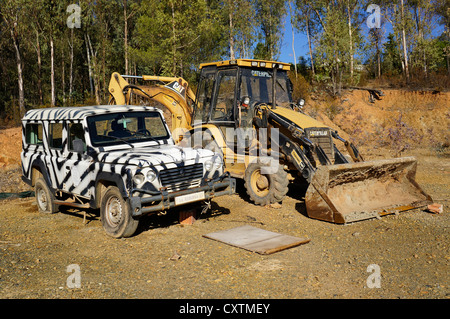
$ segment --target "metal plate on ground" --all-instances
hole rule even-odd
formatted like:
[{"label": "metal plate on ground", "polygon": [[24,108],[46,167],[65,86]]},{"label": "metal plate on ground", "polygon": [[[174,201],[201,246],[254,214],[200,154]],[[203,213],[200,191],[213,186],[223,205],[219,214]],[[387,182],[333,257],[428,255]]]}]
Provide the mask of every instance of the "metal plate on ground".
[{"label": "metal plate on ground", "polygon": [[203,237],[215,240],[237,247],[261,254],[265,255],[274,253],[286,249],[294,247],[299,245],[308,243],[311,240],[307,238],[301,238],[277,233],[261,229],[247,225],[242,226],[231,229],[215,232],[203,235]]}]

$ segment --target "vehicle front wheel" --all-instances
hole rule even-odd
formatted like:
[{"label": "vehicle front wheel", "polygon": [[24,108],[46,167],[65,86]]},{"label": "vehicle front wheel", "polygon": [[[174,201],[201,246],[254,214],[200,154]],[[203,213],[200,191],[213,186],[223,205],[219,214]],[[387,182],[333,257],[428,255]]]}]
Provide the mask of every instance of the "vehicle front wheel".
[{"label": "vehicle front wheel", "polygon": [[103,196],[101,202],[100,214],[103,227],[108,235],[115,238],[129,237],[134,234],[139,224],[139,220],[133,218],[129,204],[124,200],[118,188],[114,186],[109,186]]},{"label": "vehicle front wheel", "polygon": [[287,174],[282,165],[278,165],[275,173],[267,174],[263,168],[266,166],[259,162],[248,165],[244,175],[245,187],[250,198],[255,204],[263,206],[281,202],[288,191],[288,184],[289,182]]}]

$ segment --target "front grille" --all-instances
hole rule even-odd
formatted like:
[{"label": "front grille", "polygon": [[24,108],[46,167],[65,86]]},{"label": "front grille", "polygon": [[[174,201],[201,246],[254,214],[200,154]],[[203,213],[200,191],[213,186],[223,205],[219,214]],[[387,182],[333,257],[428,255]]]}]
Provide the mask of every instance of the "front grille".
[{"label": "front grille", "polygon": [[178,167],[164,170],[160,172],[160,180],[163,187],[166,187],[170,190],[179,190],[188,188],[194,186],[199,186],[203,175],[203,164],[197,162],[197,164],[185,166]]},{"label": "front grille", "polygon": [[322,148],[324,152],[327,156],[331,163],[334,163],[334,146],[332,138],[330,129],[326,128],[306,128],[305,131],[308,138],[309,139],[314,143],[318,145]]}]

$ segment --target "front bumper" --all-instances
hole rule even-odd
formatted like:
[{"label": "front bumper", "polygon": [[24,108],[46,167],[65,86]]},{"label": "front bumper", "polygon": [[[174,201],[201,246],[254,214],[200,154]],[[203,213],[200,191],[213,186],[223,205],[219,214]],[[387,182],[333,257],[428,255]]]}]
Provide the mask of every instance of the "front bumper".
[{"label": "front bumper", "polygon": [[[131,208],[132,216],[137,217],[148,214],[155,213],[175,207],[183,205],[184,204],[177,204],[175,198],[186,195],[204,192],[204,198],[199,200],[209,200],[215,197],[234,194],[236,190],[236,180],[230,177],[229,173],[226,173],[216,179],[204,182],[202,186],[169,193],[165,189],[157,192],[140,189],[132,189],[131,192],[132,195],[136,193],[153,195],[149,197],[132,196],[127,199]],[[195,202],[196,200],[189,202],[190,203]]]}]

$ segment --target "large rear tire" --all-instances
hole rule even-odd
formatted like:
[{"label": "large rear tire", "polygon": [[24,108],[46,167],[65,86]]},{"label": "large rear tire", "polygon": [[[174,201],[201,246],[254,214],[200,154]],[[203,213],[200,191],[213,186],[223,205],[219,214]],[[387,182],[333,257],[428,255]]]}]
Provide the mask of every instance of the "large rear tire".
[{"label": "large rear tire", "polygon": [[289,181],[287,172],[284,170],[282,165],[278,165],[276,173],[270,174],[266,174],[262,169],[265,165],[259,162],[253,163],[248,166],[245,172],[244,178],[245,186],[247,193],[250,197],[251,201],[258,205],[263,206],[281,202],[284,198],[288,191],[288,187]]},{"label": "large rear tire", "polygon": [[123,198],[118,188],[114,186],[109,186],[103,196],[101,202],[100,214],[103,227],[106,233],[110,236],[116,238],[129,237],[134,234],[139,224],[139,220],[133,218],[131,214],[131,210],[129,205]]}]

